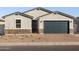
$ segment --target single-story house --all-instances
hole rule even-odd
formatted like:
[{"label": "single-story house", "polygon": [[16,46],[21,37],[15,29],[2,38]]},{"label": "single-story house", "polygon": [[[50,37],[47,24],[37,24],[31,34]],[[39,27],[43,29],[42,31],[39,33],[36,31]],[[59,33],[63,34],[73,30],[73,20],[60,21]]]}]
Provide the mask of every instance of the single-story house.
[{"label": "single-story house", "polygon": [[9,14],[2,17],[5,21],[5,34],[20,34],[18,33],[22,34],[27,33],[31,33],[32,32],[31,28],[32,30],[31,20],[32,22],[33,17],[23,13],[19,12],[16,12]]},{"label": "single-story house", "polygon": [[8,34],[14,34],[12,33],[16,34],[20,34],[35,33],[39,33],[42,34],[40,33],[45,34],[43,33],[48,34],[52,34],[50,33],[55,34],[57,33],[58,34],[64,33],[62,34],[73,34],[74,32],[74,17],[70,15],[66,14],[62,12],[56,11],[53,12],[49,10],[39,7],[38,7],[36,8],[35,8],[31,10],[23,12],[24,13],[19,12],[15,12],[8,15],[6,15],[2,17],[5,21],[5,33]]}]

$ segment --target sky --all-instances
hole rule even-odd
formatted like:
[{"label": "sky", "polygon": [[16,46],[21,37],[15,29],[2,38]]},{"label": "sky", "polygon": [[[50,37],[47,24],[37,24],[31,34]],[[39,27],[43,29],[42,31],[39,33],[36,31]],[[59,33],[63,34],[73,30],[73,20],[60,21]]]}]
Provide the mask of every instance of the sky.
[{"label": "sky", "polygon": [[[73,16],[78,17],[79,15],[79,7],[43,7],[46,9],[53,11],[60,11]],[[0,18],[5,15],[15,12],[19,11],[20,12],[28,11],[29,10],[35,8],[33,7],[0,7]]]}]

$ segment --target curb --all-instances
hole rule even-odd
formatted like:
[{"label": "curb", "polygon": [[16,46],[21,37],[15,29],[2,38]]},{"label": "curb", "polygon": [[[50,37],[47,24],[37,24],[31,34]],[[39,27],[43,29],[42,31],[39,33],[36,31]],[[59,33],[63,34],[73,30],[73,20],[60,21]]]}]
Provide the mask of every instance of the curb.
[{"label": "curb", "polygon": [[0,46],[43,46],[50,45],[48,46],[53,45],[51,46],[56,45],[58,45],[56,46],[61,45],[79,45],[79,42],[30,42],[26,43],[0,43]]}]

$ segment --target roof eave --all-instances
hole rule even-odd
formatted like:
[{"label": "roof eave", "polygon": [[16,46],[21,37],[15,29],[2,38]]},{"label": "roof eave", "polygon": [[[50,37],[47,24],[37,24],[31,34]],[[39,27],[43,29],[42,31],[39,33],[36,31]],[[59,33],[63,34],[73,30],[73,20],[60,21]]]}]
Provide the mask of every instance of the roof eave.
[{"label": "roof eave", "polygon": [[75,17],[65,13],[58,11],[54,11],[54,13],[62,15],[72,19],[77,19]]},{"label": "roof eave", "polygon": [[37,7],[30,10],[22,12],[24,13],[29,12],[36,9],[37,10],[41,10],[49,13],[53,13],[53,12],[49,10],[42,7]]},{"label": "roof eave", "polygon": [[16,12],[9,14],[2,17],[4,19],[6,19],[4,18],[13,14],[17,14],[28,18],[33,19],[33,17],[29,15],[19,12]]}]

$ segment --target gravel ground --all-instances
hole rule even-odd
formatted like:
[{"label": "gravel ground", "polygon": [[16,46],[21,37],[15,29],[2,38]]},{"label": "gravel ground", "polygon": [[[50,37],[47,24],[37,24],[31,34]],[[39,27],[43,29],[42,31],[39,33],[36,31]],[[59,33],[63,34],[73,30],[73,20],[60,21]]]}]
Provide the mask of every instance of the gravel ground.
[{"label": "gravel ground", "polygon": [[4,35],[0,37],[0,43],[14,42],[79,42],[79,34],[69,35],[71,34],[15,34],[17,35],[13,34],[6,34],[8,35]]}]

